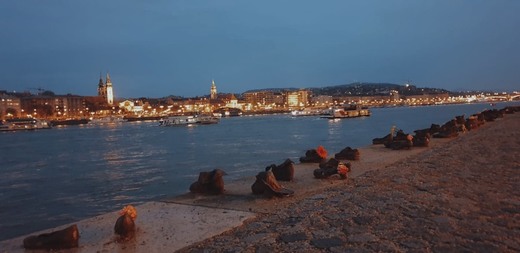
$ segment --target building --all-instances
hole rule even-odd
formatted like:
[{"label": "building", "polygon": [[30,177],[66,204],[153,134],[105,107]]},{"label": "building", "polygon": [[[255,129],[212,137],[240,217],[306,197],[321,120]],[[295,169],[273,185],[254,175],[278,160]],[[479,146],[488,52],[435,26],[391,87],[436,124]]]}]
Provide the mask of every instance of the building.
[{"label": "building", "polygon": [[306,90],[299,90],[297,91],[288,91],[286,97],[287,102],[286,100],[287,105],[289,108],[298,107],[304,107],[308,105],[309,98],[310,92]]},{"label": "building", "polygon": [[21,97],[21,111],[26,115],[30,115],[36,118],[76,118],[88,115],[88,108],[86,107],[85,98],[81,96],[71,95],[56,95],[52,96],[40,95],[36,96]]},{"label": "building", "polygon": [[217,99],[217,88],[215,84],[214,80],[212,80],[212,83],[210,91],[210,99]]},{"label": "building", "polygon": [[114,101],[113,86],[108,72],[106,76],[106,80],[104,83],[101,75],[98,84],[98,96],[102,97],[107,103],[109,105],[113,105]]},{"label": "building", "polygon": [[104,98],[102,99],[106,101],[106,87],[102,78],[101,74],[100,73],[100,78],[98,84],[98,96]]},{"label": "building", "polygon": [[312,106],[317,107],[327,107],[333,104],[333,98],[332,96],[324,95],[320,95],[311,98],[311,102]]},{"label": "building", "polygon": [[134,112],[135,103],[134,102],[129,100],[125,100],[125,101],[119,103],[119,108],[120,108],[128,112]]},{"label": "building", "polygon": [[400,95],[398,91],[396,90],[391,90],[390,93],[390,101],[395,102],[395,101],[399,101],[400,99]]},{"label": "building", "polygon": [[269,91],[256,91],[254,92],[247,92],[243,94],[243,95],[245,102],[249,104],[254,107],[255,106],[274,106],[283,107],[285,102],[285,93]]},{"label": "building", "polygon": [[259,91],[255,92],[247,92],[243,94],[244,98],[245,101],[253,105],[263,105],[267,104],[269,99],[273,97],[274,92],[270,91]]},{"label": "building", "polygon": [[238,108],[238,100],[234,94],[231,94],[229,97],[229,99],[226,99],[226,107],[234,108]]},{"label": "building", "polygon": [[20,117],[21,113],[21,105],[20,98],[19,98],[5,94],[0,93],[0,119],[4,120],[3,119],[11,117]]},{"label": "building", "polygon": [[76,118],[86,116],[88,115],[88,107],[86,107],[85,99],[81,96],[71,95],[59,95],[54,97],[54,116],[59,118],[63,117],[68,118]]}]

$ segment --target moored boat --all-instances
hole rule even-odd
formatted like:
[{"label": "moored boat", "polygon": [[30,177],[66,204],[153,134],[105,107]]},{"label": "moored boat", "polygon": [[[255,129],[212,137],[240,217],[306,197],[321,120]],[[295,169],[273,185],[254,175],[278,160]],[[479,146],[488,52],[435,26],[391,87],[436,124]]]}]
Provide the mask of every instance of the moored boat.
[{"label": "moored boat", "polygon": [[154,121],[161,120],[162,117],[160,116],[126,116],[122,119],[124,119],[129,122],[140,121]]},{"label": "moored boat", "polygon": [[192,125],[197,124],[197,119],[193,116],[171,116],[163,118],[159,122],[159,126],[181,126]]},{"label": "moored boat", "polygon": [[78,125],[85,124],[89,123],[90,120],[85,118],[81,119],[70,119],[56,120],[52,120],[50,123],[53,125],[51,126],[66,125]]},{"label": "moored boat", "polygon": [[214,116],[204,115],[198,115],[200,116],[196,116],[197,122],[197,124],[215,124],[219,123],[220,119],[220,118]]},{"label": "moored boat", "polygon": [[197,115],[195,116],[174,116],[166,117],[160,120],[160,126],[172,126],[193,125],[198,125],[215,124],[219,123],[220,119],[218,117],[207,115]]},{"label": "moored boat", "polygon": [[366,108],[364,108],[359,105],[346,105],[348,106],[344,106],[336,107],[332,108],[329,115],[321,117],[324,118],[333,119],[350,118],[357,117],[370,116],[371,114],[370,110]]},{"label": "moored boat", "polygon": [[111,124],[120,123],[126,121],[122,116],[105,116],[103,117],[96,117],[91,118],[89,123],[92,124]]},{"label": "moored boat", "polygon": [[309,108],[305,108],[301,110],[295,110],[291,111],[291,116],[295,117],[304,116],[318,116],[327,114],[327,110],[321,109]]},{"label": "moored boat", "polygon": [[34,118],[17,118],[15,119],[8,119],[0,125],[0,131],[7,131],[28,130],[46,129],[50,129],[51,125],[48,121]]}]

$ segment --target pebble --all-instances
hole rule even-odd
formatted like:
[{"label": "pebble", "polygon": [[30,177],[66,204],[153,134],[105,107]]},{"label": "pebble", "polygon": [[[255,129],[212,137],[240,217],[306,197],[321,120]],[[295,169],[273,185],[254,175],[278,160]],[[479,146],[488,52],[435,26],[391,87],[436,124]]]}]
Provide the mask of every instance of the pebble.
[{"label": "pebble", "polygon": [[341,239],[336,237],[331,237],[333,238],[329,238],[313,239],[311,240],[311,244],[315,247],[319,249],[326,249],[339,246],[342,246],[344,243]]},{"label": "pebble", "polygon": [[297,233],[295,234],[283,234],[280,236],[280,240],[286,243],[289,243],[298,241],[302,241],[307,240],[307,235],[304,233]]}]

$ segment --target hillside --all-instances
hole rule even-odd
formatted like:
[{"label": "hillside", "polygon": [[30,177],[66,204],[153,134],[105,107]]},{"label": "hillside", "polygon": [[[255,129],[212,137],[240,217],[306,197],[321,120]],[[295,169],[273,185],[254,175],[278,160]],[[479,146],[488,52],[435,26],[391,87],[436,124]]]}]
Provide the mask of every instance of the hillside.
[{"label": "hillside", "polygon": [[[358,82],[354,83],[333,86],[306,88],[311,91],[313,95],[343,96],[366,96],[389,95],[391,91],[398,91],[399,94],[404,95],[438,94],[443,93],[453,93],[444,89],[417,87],[413,85],[402,85],[387,83],[362,83]],[[276,92],[295,90],[299,90],[296,88],[287,88],[283,89],[277,88],[272,89],[250,90],[245,92],[271,91]]]}]

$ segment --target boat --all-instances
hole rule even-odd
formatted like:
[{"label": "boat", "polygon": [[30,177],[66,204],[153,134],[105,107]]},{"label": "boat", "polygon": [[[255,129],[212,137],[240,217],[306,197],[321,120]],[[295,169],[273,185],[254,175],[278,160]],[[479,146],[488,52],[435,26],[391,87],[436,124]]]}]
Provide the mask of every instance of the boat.
[{"label": "boat", "polygon": [[327,114],[327,112],[326,111],[322,109],[309,108],[305,108],[301,110],[295,110],[291,111],[291,116],[295,117],[306,116],[318,116]]},{"label": "boat", "polygon": [[204,115],[200,116],[197,116],[196,118],[197,124],[215,124],[219,123],[220,119],[219,117]]},{"label": "boat", "polygon": [[51,124],[47,121],[34,118],[17,118],[15,119],[8,119],[1,123],[0,126],[0,131],[9,131],[30,130],[45,129],[49,129],[51,128]]},{"label": "boat", "polygon": [[192,125],[197,124],[197,119],[193,116],[170,116],[168,117],[162,118],[159,122],[159,126],[181,126]]},{"label": "boat", "polygon": [[333,107],[330,112],[329,115],[323,116],[321,117],[324,118],[331,119],[352,118],[357,117],[370,116],[371,114],[370,110],[366,108],[364,108],[359,105],[345,105],[347,106],[343,106]]},{"label": "boat", "polygon": [[229,117],[242,116],[242,110],[241,110],[237,108],[232,108],[227,107],[223,108],[220,108],[214,111],[214,114],[220,114],[220,117]]},{"label": "boat", "polygon": [[129,122],[140,121],[156,121],[161,119],[163,117],[159,116],[125,116],[124,119]]},{"label": "boat", "polygon": [[90,124],[113,124],[120,123],[126,121],[123,117],[119,116],[106,116],[104,117],[90,118]]},{"label": "boat", "polygon": [[0,121],[0,131],[8,131],[10,130],[10,126],[2,121]]},{"label": "boat", "polygon": [[51,122],[52,126],[65,125],[78,125],[85,124],[89,123],[90,119],[82,118],[84,119],[69,119],[55,120],[51,120]]},{"label": "boat", "polygon": [[200,125],[215,124],[219,123],[220,119],[218,117],[207,115],[197,115],[193,116],[171,116],[164,118],[159,121],[161,127],[162,126],[177,126],[196,125]]}]

